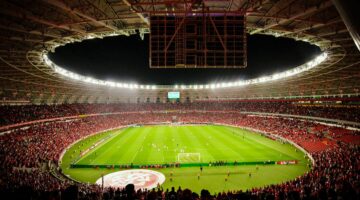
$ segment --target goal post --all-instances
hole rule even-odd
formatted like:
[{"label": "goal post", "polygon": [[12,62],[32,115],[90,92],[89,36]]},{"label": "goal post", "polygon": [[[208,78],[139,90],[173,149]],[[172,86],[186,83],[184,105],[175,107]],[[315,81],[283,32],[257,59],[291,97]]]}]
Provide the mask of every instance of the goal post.
[{"label": "goal post", "polygon": [[197,163],[201,162],[201,154],[199,153],[178,153],[177,156],[177,162],[182,163]]}]

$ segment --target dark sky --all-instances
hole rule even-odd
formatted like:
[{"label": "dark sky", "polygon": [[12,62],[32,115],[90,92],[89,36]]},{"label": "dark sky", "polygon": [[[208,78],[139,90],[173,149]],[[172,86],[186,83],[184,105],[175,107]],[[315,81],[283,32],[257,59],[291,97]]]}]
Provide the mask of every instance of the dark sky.
[{"label": "dark sky", "polygon": [[95,78],[123,82],[131,82],[141,84],[203,84],[220,81],[233,81],[241,79],[248,79],[283,71],[305,63],[321,52],[319,48],[306,43],[284,38],[276,38],[272,36],[258,35],[248,36],[248,66],[244,69],[149,69],[148,44],[148,36],[143,42],[138,35],[128,36],[111,37],[100,39],[86,40],[80,43],[73,43],[56,49],[55,53],[50,53],[50,59],[60,66],[72,71]]}]

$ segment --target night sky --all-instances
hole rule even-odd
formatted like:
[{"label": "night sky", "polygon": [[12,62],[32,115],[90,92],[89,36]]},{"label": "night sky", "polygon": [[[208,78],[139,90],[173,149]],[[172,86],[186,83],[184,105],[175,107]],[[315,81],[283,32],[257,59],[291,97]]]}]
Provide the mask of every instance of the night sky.
[{"label": "night sky", "polygon": [[148,37],[146,36],[143,42],[138,35],[128,36],[111,37],[100,39],[86,40],[80,43],[69,44],[63,47],[57,48],[55,52],[49,54],[50,59],[58,65],[62,67],[77,73],[99,79],[123,82],[128,82],[142,84],[205,84],[213,82],[234,81],[241,79],[248,79],[283,71],[287,69],[295,67],[309,61],[321,52],[319,48],[306,43],[284,38],[276,38],[272,36],[258,35],[248,36],[248,66],[244,69],[149,69]]}]

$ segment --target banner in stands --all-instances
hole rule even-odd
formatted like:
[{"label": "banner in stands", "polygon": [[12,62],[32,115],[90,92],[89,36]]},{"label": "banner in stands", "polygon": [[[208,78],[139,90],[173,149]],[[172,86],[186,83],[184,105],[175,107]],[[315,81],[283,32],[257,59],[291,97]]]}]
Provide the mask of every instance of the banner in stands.
[{"label": "banner in stands", "polygon": [[281,165],[285,165],[298,164],[298,161],[296,160],[291,160],[287,161],[277,161],[276,164]]}]

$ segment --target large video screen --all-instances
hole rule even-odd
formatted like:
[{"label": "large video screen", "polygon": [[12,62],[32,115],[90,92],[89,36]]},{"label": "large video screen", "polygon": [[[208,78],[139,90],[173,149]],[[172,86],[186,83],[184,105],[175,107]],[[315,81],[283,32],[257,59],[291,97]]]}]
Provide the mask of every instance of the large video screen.
[{"label": "large video screen", "polygon": [[180,92],[168,92],[168,99],[179,99],[180,97]]}]

